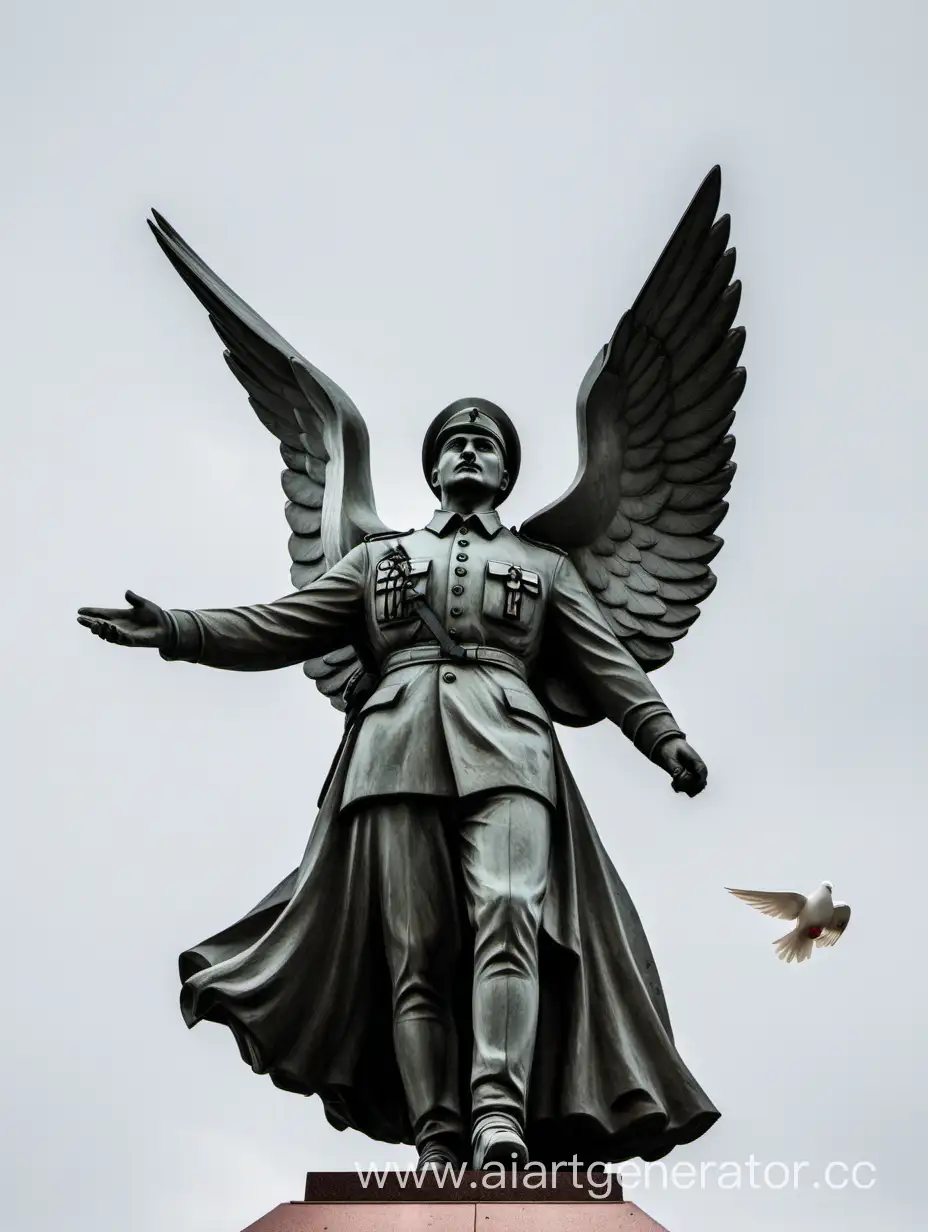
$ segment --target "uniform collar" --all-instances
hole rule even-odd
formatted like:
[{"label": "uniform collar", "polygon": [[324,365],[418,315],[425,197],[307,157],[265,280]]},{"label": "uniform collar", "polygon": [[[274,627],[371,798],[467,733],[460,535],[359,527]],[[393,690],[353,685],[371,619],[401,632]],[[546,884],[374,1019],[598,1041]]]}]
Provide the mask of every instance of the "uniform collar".
[{"label": "uniform collar", "polygon": [[465,527],[469,530],[479,530],[486,538],[491,539],[498,533],[502,526],[501,519],[496,511],[476,513],[463,517],[458,513],[447,510],[437,510],[425,529],[440,537],[444,536]]}]

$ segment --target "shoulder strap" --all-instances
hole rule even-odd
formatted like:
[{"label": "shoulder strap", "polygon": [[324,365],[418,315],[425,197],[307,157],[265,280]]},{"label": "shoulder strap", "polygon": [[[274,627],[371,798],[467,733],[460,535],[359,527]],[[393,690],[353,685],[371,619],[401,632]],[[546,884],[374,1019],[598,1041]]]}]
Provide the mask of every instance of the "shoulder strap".
[{"label": "shoulder strap", "polygon": [[563,557],[568,555],[567,551],[561,548],[546,542],[535,539],[531,537],[515,527],[511,528],[512,533],[522,540],[534,546],[548,550],[557,555]]},{"label": "shoulder strap", "polygon": [[403,537],[415,533],[412,529],[405,532],[398,532],[389,530],[381,532],[373,532],[365,535],[363,539],[364,543]]}]

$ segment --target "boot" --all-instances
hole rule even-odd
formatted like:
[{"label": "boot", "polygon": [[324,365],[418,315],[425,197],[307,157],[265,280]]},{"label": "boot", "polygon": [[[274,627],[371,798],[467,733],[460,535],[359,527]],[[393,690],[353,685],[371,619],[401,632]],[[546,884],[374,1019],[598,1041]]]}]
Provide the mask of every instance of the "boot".
[{"label": "boot", "polygon": [[528,1161],[528,1152],[520,1127],[514,1117],[504,1113],[491,1113],[479,1115],[474,1124],[472,1136],[472,1168],[478,1171],[485,1170],[488,1164],[500,1165],[508,1169],[514,1165],[518,1169],[524,1169]]},{"label": "boot", "polygon": [[416,1172],[423,1172],[433,1168],[437,1179],[445,1176],[447,1167],[456,1173],[462,1162],[448,1139],[440,1138],[431,1138],[420,1144]]}]

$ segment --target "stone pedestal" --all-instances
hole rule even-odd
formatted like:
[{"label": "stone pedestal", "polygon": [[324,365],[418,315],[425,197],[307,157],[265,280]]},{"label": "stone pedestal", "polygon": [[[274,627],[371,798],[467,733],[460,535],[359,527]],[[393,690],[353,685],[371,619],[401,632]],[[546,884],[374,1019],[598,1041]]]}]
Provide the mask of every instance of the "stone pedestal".
[{"label": "stone pedestal", "polygon": [[569,1171],[546,1175],[542,1186],[540,1174],[530,1172],[503,1180],[498,1173],[465,1172],[457,1182],[449,1177],[442,1183],[435,1179],[392,1173],[379,1183],[372,1175],[366,1186],[357,1173],[308,1173],[304,1200],[284,1203],[248,1227],[244,1232],[667,1232],[632,1203],[625,1202],[617,1182],[609,1196],[595,1197],[604,1186],[587,1187],[581,1170],[576,1181]]}]

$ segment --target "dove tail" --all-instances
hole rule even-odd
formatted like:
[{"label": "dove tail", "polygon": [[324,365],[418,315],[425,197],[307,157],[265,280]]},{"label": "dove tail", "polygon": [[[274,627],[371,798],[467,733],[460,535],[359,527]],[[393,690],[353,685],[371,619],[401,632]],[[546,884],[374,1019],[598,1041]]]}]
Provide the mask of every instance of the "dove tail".
[{"label": "dove tail", "polygon": [[786,962],[803,962],[811,956],[814,946],[814,941],[798,929],[794,929],[773,943],[777,951],[777,957]]}]

